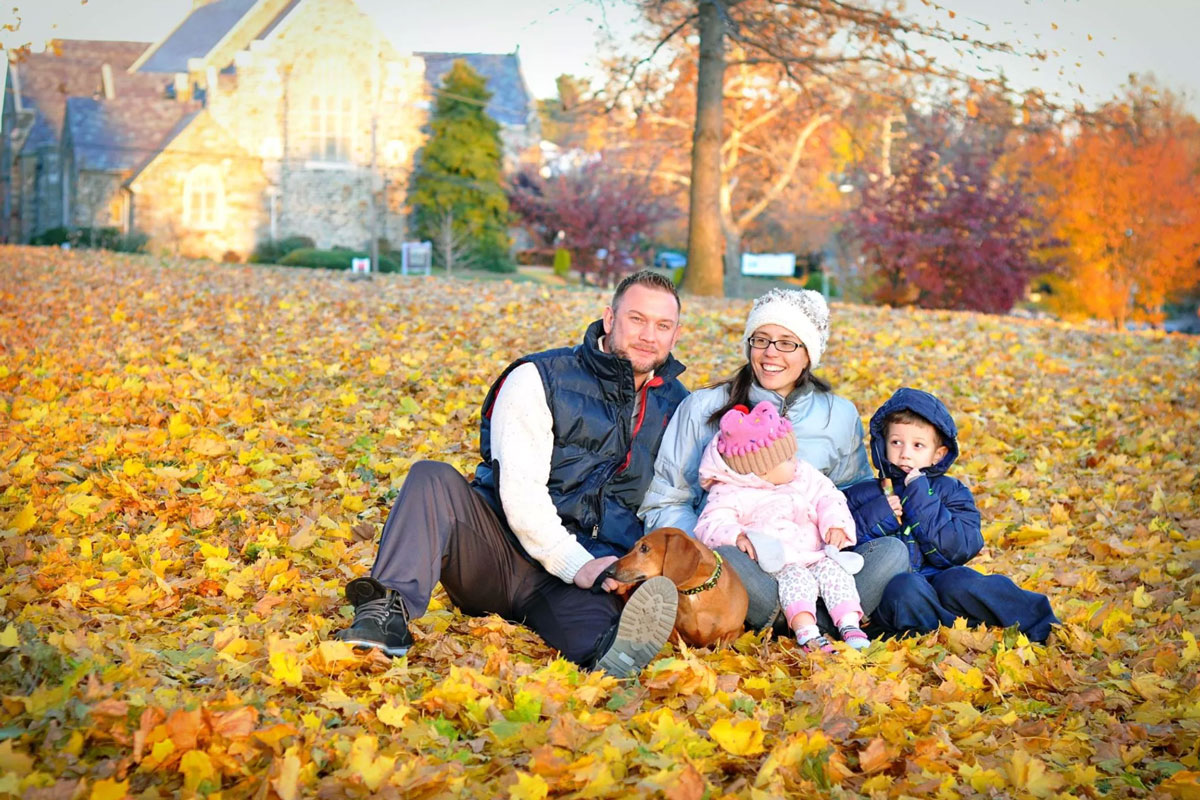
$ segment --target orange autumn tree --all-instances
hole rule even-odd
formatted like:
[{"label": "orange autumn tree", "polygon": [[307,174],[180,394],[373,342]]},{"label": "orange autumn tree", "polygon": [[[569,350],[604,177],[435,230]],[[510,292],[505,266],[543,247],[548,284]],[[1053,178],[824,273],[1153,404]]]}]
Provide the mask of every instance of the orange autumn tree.
[{"label": "orange autumn tree", "polygon": [[1199,188],[1196,120],[1181,111],[1177,100],[1168,92],[1155,92],[1152,87],[1133,88],[1123,103],[1109,105],[1097,120],[1083,126],[1074,140],[1058,142],[1048,178],[1047,209],[1058,238],[1064,241],[1065,274],[1049,281],[1054,291],[1052,303],[1060,313],[1079,313],[1110,321],[1118,330],[1131,320],[1162,321],[1162,306],[1171,294],[1200,283],[1200,206],[1195,202]]}]

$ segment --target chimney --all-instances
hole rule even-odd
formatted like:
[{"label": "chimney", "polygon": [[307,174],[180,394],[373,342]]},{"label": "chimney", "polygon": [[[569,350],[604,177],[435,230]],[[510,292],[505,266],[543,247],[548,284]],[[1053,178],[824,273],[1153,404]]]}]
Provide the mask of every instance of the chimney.
[{"label": "chimney", "polygon": [[104,63],[101,67],[101,71],[103,90],[104,96],[106,100],[111,100],[115,98],[115,88],[113,78],[113,72],[110,64]]}]

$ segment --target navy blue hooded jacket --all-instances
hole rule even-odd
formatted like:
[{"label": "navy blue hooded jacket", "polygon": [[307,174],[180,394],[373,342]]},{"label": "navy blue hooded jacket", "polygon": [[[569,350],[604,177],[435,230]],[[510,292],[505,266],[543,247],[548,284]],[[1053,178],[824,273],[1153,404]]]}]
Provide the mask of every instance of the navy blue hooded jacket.
[{"label": "navy blue hooded jacket", "polygon": [[[594,557],[625,554],[644,533],[643,522],[635,515],[654,473],[655,458],[671,415],[688,392],[677,378],[686,368],[671,355],[642,388],[640,410],[636,419],[633,414],[638,400],[631,361],[600,350],[599,341],[604,332],[601,319],[590,324],[582,344],[530,355],[513,362],[493,385],[483,404],[480,432],[481,458],[472,485],[504,520],[498,489],[501,464],[491,454],[491,413],[500,388],[510,372],[522,363],[533,363],[539,371],[553,422],[554,443],[547,489],[563,524]],[[524,553],[514,535],[510,540]]]},{"label": "navy blue hooded jacket", "polygon": [[[881,479],[858,483],[844,490],[855,522],[859,543],[886,536],[897,536],[908,545],[912,570],[927,575],[968,562],[983,548],[980,515],[970,491],[963,483],[944,474],[958,457],[957,428],[944,404],[928,392],[902,387],[873,416],[869,426],[871,459]],[[891,413],[907,410],[923,417],[937,429],[948,453],[906,486],[904,472],[887,461],[885,420]],[[882,480],[889,480],[902,504],[902,520],[897,520],[881,487]]]}]

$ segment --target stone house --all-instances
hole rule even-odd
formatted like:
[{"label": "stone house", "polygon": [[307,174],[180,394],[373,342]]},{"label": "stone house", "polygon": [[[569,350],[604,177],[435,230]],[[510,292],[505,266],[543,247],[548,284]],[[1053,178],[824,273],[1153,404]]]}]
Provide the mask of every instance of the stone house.
[{"label": "stone house", "polygon": [[194,0],[194,7],[175,29],[157,43],[60,41],[57,53],[37,54],[9,65],[3,111],[0,181],[4,207],[2,235],[9,241],[24,241],[51,228],[110,227],[149,234],[152,248],[188,256],[245,257],[259,241],[298,234],[310,236],[322,247],[368,248],[373,236],[396,244],[404,239],[407,183],[440,79],[458,57],[487,77],[493,96],[487,111],[501,124],[506,158],[513,163],[535,152],[540,133],[535,104],[525,86],[516,54],[399,53],[352,0]]}]

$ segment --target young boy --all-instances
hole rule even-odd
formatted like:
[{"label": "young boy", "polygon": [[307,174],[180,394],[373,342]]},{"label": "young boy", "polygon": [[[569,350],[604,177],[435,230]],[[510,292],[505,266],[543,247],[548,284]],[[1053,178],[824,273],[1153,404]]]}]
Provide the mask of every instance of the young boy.
[{"label": "young boy", "polygon": [[860,543],[884,536],[897,536],[908,546],[912,571],[891,580],[872,619],[874,624],[891,634],[926,633],[964,616],[970,625],[1018,626],[1030,640],[1044,642],[1057,621],[1046,596],[1021,589],[1007,576],[982,574],[963,565],[983,548],[979,511],[967,486],[945,474],[958,456],[957,429],[948,409],[934,396],[922,391],[901,387],[873,416],[870,423],[870,452],[881,479],[854,484],[845,491]]}]

